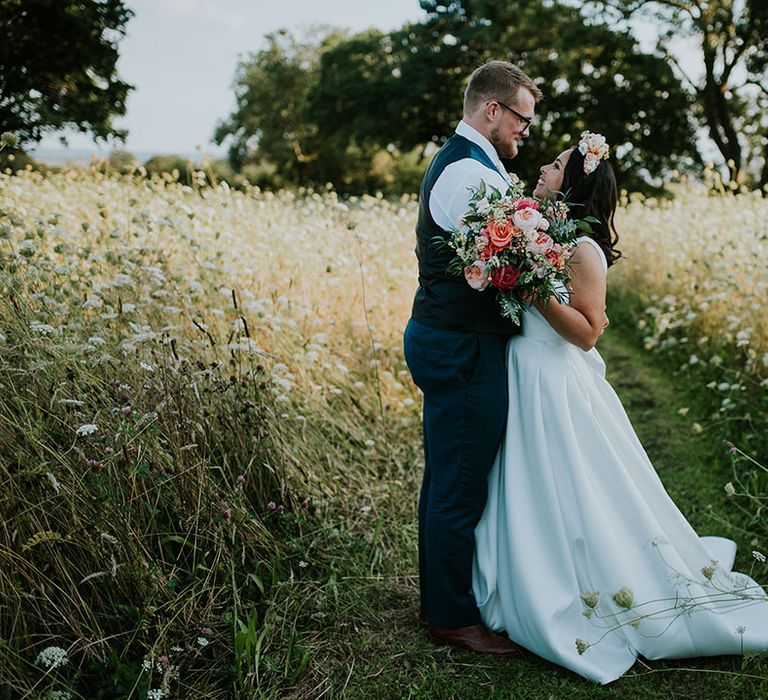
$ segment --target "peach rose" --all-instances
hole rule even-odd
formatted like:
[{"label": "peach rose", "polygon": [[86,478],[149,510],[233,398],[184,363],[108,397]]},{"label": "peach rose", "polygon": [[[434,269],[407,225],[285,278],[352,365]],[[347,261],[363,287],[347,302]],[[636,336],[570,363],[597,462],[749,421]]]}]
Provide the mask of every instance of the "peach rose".
[{"label": "peach rose", "polygon": [[465,279],[472,288],[478,291],[484,290],[491,281],[485,272],[486,263],[482,260],[476,260],[470,265],[464,268]]},{"label": "peach rose", "polygon": [[533,231],[537,229],[542,219],[541,213],[535,209],[528,207],[517,210],[513,216],[513,220],[515,225],[524,231]]},{"label": "peach rose", "polygon": [[548,234],[541,231],[534,231],[528,236],[527,248],[530,253],[535,254],[546,254],[552,250],[554,243],[553,239]]}]

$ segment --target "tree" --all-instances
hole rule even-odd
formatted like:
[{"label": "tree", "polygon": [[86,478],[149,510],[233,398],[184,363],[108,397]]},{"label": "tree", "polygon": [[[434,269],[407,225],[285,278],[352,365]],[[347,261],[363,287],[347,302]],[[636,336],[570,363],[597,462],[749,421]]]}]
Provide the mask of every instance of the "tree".
[{"label": "tree", "polygon": [[323,49],[341,38],[340,34],[328,28],[317,28],[314,33],[320,40],[299,40],[285,30],[267,35],[265,48],[250,55],[238,65],[234,81],[236,108],[232,114],[217,126],[213,140],[220,145],[228,138],[230,162],[239,170],[247,163],[260,160],[273,163],[281,169],[283,175],[296,182],[306,182],[312,179],[312,166],[318,158],[320,146],[317,141],[317,127],[306,115],[306,101],[308,92],[315,81],[319,56]]},{"label": "tree", "polygon": [[394,145],[403,149],[446,138],[460,116],[464,83],[474,67],[492,58],[507,58],[541,81],[546,97],[538,107],[537,127],[515,161],[507,165],[529,181],[534,181],[539,166],[576,141],[584,129],[603,132],[621,157],[616,160],[624,187],[647,189],[657,176],[672,168],[689,167],[698,161],[692,125],[688,116],[691,100],[670,67],[659,57],[643,54],[628,31],[614,31],[605,24],[588,20],[576,7],[539,0],[517,0],[513,3],[492,0],[450,0],[446,2],[423,0],[426,20],[387,34],[369,32],[340,43],[321,54],[318,80],[309,99],[321,133],[325,138]]},{"label": "tree", "polygon": [[[597,4],[607,11],[617,11],[620,17],[627,20],[636,15],[650,17],[665,28],[658,40],[658,51],[671,61],[689,86],[697,101],[697,116],[726,162],[733,181],[740,183],[748,178],[761,187],[768,184],[768,81],[768,1],[759,0],[602,0]],[[670,40],[680,36],[695,37],[701,51],[703,74],[699,80],[687,75],[677,63],[669,49]]]},{"label": "tree", "polygon": [[113,128],[112,117],[125,114],[127,93],[133,87],[120,80],[116,73],[117,43],[124,34],[126,24],[133,14],[120,0],[0,0],[0,129],[15,132],[22,144],[39,141],[44,133],[72,127],[104,140],[111,136],[124,138],[126,132]]}]

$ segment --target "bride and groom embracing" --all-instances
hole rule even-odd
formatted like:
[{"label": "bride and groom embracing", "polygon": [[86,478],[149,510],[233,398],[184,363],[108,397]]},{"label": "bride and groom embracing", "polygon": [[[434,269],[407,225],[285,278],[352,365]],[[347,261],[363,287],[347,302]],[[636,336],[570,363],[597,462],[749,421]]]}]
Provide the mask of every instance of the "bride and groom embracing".
[{"label": "bride and groom embracing", "polygon": [[511,183],[500,158],[515,158],[519,142],[528,136],[541,90],[518,67],[503,61],[491,61],[474,71],[465,90],[463,120],[430,164],[421,186],[417,231],[419,285],[404,338],[405,357],[414,381],[422,392],[425,469],[418,507],[421,613],[433,642],[500,656],[516,655],[521,647],[600,684],[620,678],[640,654],[649,659],[693,657],[768,650],[768,599],[754,579],[732,571],[736,544],[721,537],[699,537],[669,497],[636,436],[616,394],[605,379],[605,367],[594,345],[608,322],[605,312],[606,271],[619,256],[613,218],[619,197],[607,149],[582,141],[543,167],[533,196],[567,200],[578,207],[577,216],[598,219],[589,235],[579,237],[571,262],[571,284],[545,305],[534,300],[524,312],[519,327],[501,315],[492,286],[480,292],[445,271],[454,255],[433,242],[459,226],[475,188],[484,182],[504,192]]}]

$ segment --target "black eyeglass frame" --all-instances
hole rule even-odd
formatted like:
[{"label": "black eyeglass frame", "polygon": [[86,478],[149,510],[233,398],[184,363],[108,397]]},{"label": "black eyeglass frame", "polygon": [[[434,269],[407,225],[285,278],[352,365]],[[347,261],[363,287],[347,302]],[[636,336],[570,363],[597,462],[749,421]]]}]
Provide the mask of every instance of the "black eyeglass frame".
[{"label": "black eyeglass frame", "polygon": [[497,99],[488,101],[491,102],[495,102],[512,113],[525,124],[523,131],[526,131],[530,129],[533,123],[533,118],[526,117],[515,110],[503,102]]}]

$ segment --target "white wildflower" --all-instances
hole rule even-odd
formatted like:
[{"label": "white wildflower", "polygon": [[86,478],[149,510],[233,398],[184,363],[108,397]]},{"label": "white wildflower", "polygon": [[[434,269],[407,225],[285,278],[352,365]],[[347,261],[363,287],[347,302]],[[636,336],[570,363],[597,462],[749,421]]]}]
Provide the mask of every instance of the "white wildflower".
[{"label": "white wildflower", "polygon": [[585,641],[581,639],[576,639],[575,644],[579,655],[583,655],[591,645]]},{"label": "white wildflower", "polygon": [[19,254],[25,257],[29,258],[33,256],[37,249],[33,241],[29,240],[22,240],[19,245]]},{"label": "white wildflower", "polygon": [[46,475],[50,482],[56,494],[60,493],[60,485],[58,481],[54,475],[50,472],[46,472]]},{"label": "white wildflower", "polygon": [[49,646],[40,652],[35,662],[49,669],[54,669],[66,665],[68,662],[68,658],[66,650],[56,646]]},{"label": "white wildflower", "polygon": [[730,496],[734,496],[736,492],[735,488],[731,482],[727,482],[729,483],[726,483],[724,489],[727,495]]},{"label": "white wildflower", "polygon": [[306,568],[308,565],[307,561],[301,560],[298,562],[298,566],[301,568]]},{"label": "white wildflower", "polygon": [[752,551],[752,555],[755,559],[756,560],[761,563],[765,563],[766,561],[766,556],[760,552],[758,551]]},{"label": "white wildflower", "polygon": [[155,372],[154,367],[150,364],[142,361],[140,364],[140,368],[148,372]]},{"label": "white wildflower", "polygon": [[78,436],[87,436],[98,432],[98,426],[95,424],[85,424],[78,427],[76,432]]},{"label": "white wildflower", "polygon": [[197,644],[201,646],[201,647],[205,647],[209,645],[209,641],[206,637],[200,636],[197,639]]},{"label": "white wildflower", "polygon": [[72,696],[68,691],[58,690],[49,690],[45,697],[48,700],[71,700]]},{"label": "white wildflower", "polygon": [[45,334],[50,334],[54,332],[54,327],[48,324],[41,323],[33,320],[30,324],[30,329],[33,331]]},{"label": "white wildflower", "polygon": [[633,593],[629,588],[625,586],[612,596],[614,602],[618,605],[629,610],[633,607]]},{"label": "white wildflower", "polygon": [[147,700],[163,700],[166,696],[165,692],[159,688],[151,689],[147,692]]}]

